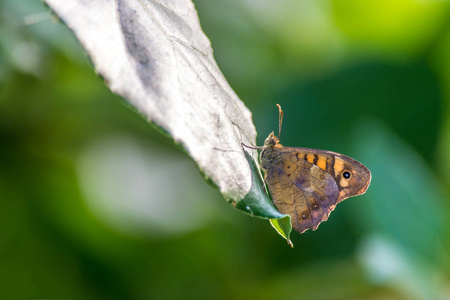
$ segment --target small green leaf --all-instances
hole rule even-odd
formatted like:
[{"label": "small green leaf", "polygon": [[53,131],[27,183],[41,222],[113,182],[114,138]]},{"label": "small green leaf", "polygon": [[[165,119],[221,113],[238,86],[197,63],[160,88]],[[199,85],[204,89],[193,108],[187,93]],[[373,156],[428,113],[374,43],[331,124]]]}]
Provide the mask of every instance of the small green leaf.
[{"label": "small green leaf", "polygon": [[293,245],[290,239],[290,234],[292,230],[292,226],[290,216],[286,214],[286,217],[279,219],[270,219],[270,221],[271,225],[275,228],[278,233],[285,238],[290,246],[293,247]]}]

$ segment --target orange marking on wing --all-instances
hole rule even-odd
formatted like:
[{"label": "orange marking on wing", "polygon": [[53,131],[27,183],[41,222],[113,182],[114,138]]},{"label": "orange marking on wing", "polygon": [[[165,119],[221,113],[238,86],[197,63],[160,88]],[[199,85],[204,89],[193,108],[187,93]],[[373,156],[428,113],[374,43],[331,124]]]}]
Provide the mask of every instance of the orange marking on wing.
[{"label": "orange marking on wing", "polygon": [[340,181],[339,185],[340,183],[340,187],[341,186],[345,188],[346,187],[350,184],[349,183],[346,179],[342,178]]},{"label": "orange marking on wing", "polygon": [[326,157],[322,156],[319,156],[319,158],[317,162],[317,166],[326,171],[327,163],[326,164],[327,160]]},{"label": "orange marking on wing", "polygon": [[336,177],[343,171],[344,167],[344,162],[341,158],[337,157],[335,157],[335,162],[334,166],[335,176]]}]

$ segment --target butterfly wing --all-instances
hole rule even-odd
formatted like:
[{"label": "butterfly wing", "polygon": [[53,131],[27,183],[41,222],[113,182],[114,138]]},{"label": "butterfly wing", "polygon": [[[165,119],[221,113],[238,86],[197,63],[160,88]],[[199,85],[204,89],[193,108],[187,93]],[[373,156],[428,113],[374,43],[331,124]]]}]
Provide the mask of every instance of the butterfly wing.
[{"label": "butterfly wing", "polygon": [[[301,233],[309,229],[315,230],[321,222],[326,221],[330,213],[340,201],[346,198],[364,193],[370,182],[370,173],[368,169],[358,162],[350,158],[337,153],[321,150],[298,148],[279,147],[270,149],[269,154],[262,154],[262,164],[266,172],[266,180],[274,203],[280,212],[290,215],[294,229]],[[350,179],[342,175],[349,171]]]}]

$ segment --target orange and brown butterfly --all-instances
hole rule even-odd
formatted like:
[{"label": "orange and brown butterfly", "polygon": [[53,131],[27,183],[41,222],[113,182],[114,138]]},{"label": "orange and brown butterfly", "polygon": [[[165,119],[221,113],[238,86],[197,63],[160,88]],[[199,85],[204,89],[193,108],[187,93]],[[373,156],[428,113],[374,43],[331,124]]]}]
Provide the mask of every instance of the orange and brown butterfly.
[{"label": "orange and brown butterfly", "polygon": [[265,175],[265,179],[274,204],[281,213],[290,215],[293,228],[300,233],[309,229],[316,230],[321,222],[326,221],[337,204],[347,198],[365,193],[371,181],[371,173],[363,164],[351,158],[335,152],[297,147],[284,147],[279,142],[283,113],[278,103],[279,113],[279,134],[277,138],[272,131],[265,141],[264,146],[255,148],[262,149],[260,156],[260,163]]}]

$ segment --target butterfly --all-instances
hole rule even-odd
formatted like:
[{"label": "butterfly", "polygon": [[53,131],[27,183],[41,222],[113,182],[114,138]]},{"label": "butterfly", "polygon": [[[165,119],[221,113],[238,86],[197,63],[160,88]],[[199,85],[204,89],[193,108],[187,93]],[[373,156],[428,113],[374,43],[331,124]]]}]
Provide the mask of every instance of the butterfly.
[{"label": "butterfly", "polygon": [[262,150],[260,154],[260,165],[265,174],[264,179],[276,207],[281,213],[290,215],[293,228],[300,233],[310,229],[316,230],[321,222],[326,221],[337,204],[346,198],[363,194],[367,190],[371,180],[371,173],[363,164],[351,158],[341,154],[329,151],[297,147],[285,147],[281,145],[279,139],[283,115],[280,105],[277,104],[279,111],[279,133],[277,138],[272,131],[265,141],[263,147],[254,147]]}]

